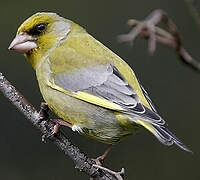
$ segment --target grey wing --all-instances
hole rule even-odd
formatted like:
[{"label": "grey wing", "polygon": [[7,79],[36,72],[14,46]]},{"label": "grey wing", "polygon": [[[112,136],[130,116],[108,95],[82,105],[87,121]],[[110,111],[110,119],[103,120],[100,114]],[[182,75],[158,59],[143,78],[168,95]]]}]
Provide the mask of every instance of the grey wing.
[{"label": "grey wing", "polygon": [[153,111],[145,106],[141,103],[135,90],[130,86],[116,67],[110,64],[101,65],[90,67],[80,69],[70,74],[66,74],[65,72],[55,75],[54,80],[55,84],[69,91],[74,92],[81,91],[89,93],[106,99],[119,105],[125,109],[125,113],[133,114],[141,116],[151,123],[157,124],[162,125],[160,124],[165,124],[164,120],[153,110]]}]

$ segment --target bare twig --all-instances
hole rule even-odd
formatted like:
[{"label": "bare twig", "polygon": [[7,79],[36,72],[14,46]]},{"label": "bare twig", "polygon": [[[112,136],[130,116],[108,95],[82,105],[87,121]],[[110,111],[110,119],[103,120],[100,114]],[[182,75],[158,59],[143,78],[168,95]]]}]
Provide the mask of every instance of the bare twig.
[{"label": "bare twig", "polygon": [[100,169],[104,170],[110,173],[111,174],[112,174],[119,180],[123,180],[123,176],[125,171],[123,167],[120,172],[115,172],[111,170],[96,164],[93,165],[93,166]]},{"label": "bare twig", "polygon": [[[128,25],[132,28],[130,32],[128,34],[124,34],[119,36],[119,41],[122,42],[133,42],[138,35],[146,39],[148,39],[148,49],[150,54],[154,53],[156,49],[156,42],[166,45],[174,49],[177,54],[182,61],[191,67],[196,70],[200,70],[200,63],[193,58],[192,57],[185,49],[182,45],[181,39],[178,33],[176,26],[173,22],[173,21],[169,19],[166,13],[162,10],[155,10],[143,21],[139,21],[132,19],[128,20]],[[169,32],[166,31],[156,26],[159,22],[161,22],[167,25]]]},{"label": "bare twig", "polygon": [[2,74],[1,72],[0,74],[0,90],[11,102],[29,121],[36,127],[51,141],[63,152],[73,160],[77,169],[83,172],[84,172],[94,179],[105,180],[116,180],[117,178],[116,176],[112,174],[108,171],[94,167],[95,162],[91,159],[87,157],[84,153],[80,152],[79,148],[73,145],[66,137],[62,132],[58,132],[55,136],[52,136],[52,132],[54,129],[54,123],[48,119],[45,119],[42,113],[37,112],[35,108],[17,91],[15,87],[10,84]]}]

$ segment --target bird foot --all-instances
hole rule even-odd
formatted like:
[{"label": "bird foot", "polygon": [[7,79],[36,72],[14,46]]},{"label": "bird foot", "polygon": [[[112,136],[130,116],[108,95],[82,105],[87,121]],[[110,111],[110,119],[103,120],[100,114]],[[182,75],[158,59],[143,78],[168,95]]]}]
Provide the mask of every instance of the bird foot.
[{"label": "bird foot", "polygon": [[66,126],[72,128],[72,125],[71,124],[67,122],[62,119],[50,119],[50,122],[51,120],[54,124],[55,122],[55,124],[53,128],[52,133],[48,135],[42,135],[45,137],[41,137],[43,138],[41,139],[45,141],[46,138],[53,137],[59,132],[61,126]]},{"label": "bird foot", "polygon": [[[52,137],[53,137],[59,132],[60,128],[60,124],[59,124],[55,122],[55,125],[54,125],[52,130],[51,133],[47,134],[43,134],[42,137],[42,142],[46,142],[46,139]],[[55,121],[53,120],[52,120],[53,122]]]},{"label": "bird foot", "polygon": [[[67,126],[71,128],[72,126],[68,123],[61,119],[52,119],[50,120],[56,124],[54,126],[51,134],[47,135],[46,134],[42,135],[42,142],[45,142],[46,138],[52,137],[58,133],[61,125]],[[41,118],[40,121],[45,120],[47,120],[49,117],[49,113],[48,115],[49,108],[47,103],[43,102],[42,102],[40,106],[40,110],[39,113]]]},{"label": "bird foot", "polygon": [[[102,166],[97,164],[93,164],[93,167],[100,169],[109,173],[110,173],[110,174],[115,176],[117,180],[123,180],[124,175],[125,171],[125,170],[123,167],[120,172],[116,172]],[[92,178],[89,179],[92,180]]]},{"label": "bird foot", "polygon": [[100,166],[102,166],[103,162],[107,156],[110,151],[111,151],[112,147],[112,145],[110,145],[103,154],[95,159],[91,159],[94,161],[95,161],[96,164]]},{"label": "bird foot", "polygon": [[[110,145],[107,150],[103,153],[104,154],[100,156],[95,159],[91,159],[96,162],[95,163],[94,165],[93,163],[93,167],[95,167],[102,170],[106,171],[112,175],[113,175],[115,176],[117,180],[123,180],[124,170],[124,168],[121,168],[123,169],[119,172],[115,172],[109,169],[102,166],[104,160],[108,154],[111,150],[112,149],[112,145]],[[91,176],[90,180],[94,180]]]},{"label": "bird foot", "polygon": [[94,163],[99,166],[102,166],[103,164],[103,162],[105,158],[102,154],[101,156],[98,157],[94,159],[95,158],[91,159],[96,162]]}]

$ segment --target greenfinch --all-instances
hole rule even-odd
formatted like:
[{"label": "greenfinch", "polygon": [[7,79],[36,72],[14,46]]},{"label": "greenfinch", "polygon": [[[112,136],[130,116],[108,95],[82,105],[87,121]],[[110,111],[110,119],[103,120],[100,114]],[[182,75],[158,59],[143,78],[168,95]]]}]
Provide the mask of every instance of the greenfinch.
[{"label": "greenfinch", "polygon": [[24,53],[26,58],[36,72],[36,74],[42,96],[52,111],[61,119],[60,124],[70,126],[72,130],[98,141],[112,145],[120,141],[125,137],[135,133],[140,129],[144,128],[151,132],[161,143],[168,146],[175,144],[184,150],[190,151],[173,133],[166,128],[165,122],[156,110],[151,101],[148,94],[138,81],[133,71],[126,62],[93,37],[83,28],[77,24],[54,13],[47,13],[43,12],[34,14],[24,22],[18,29],[16,36],[8,48],[10,49]]}]

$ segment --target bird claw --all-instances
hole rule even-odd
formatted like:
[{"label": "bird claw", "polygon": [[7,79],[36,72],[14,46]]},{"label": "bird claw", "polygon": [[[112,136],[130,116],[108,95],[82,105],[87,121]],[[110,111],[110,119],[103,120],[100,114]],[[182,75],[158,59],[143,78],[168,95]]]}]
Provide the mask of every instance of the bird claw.
[{"label": "bird claw", "polygon": [[[40,118],[41,122],[43,120],[47,120],[49,117],[49,113],[48,115],[49,108],[47,103],[46,102],[42,102],[40,106],[40,110],[39,112],[41,119]],[[56,134],[58,133],[60,126],[57,122],[54,123],[56,123],[53,128],[52,133],[47,135],[48,134],[43,134],[42,137],[42,142],[46,142],[46,139],[50,137],[52,137]]]},{"label": "bird claw", "polygon": [[95,159],[91,159],[96,162],[94,163],[100,166],[102,166],[104,160],[107,156],[110,151],[111,151],[112,147],[112,145],[110,145],[103,154]]},{"label": "bird claw", "polygon": [[[96,163],[92,165],[92,166],[105,171],[109,173],[110,173],[110,174],[115,176],[117,180],[123,180],[124,172],[124,168],[121,168],[123,169],[119,172],[115,172],[109,169],[102,166],[103,162],[104,158],[105,159],[107,155],[110,151],[112,147],[112,145],[103,153],[104,154],[100,156],[95,159],[91,159]],[[93,180],[92,176],[90,179],[91,180]]]},{"label": "bird claw", "polygon": [[122,167],[121,171],[117,172],[111,170],[102,166],[97,164],[93,164],[93,167],[100,169],[109,173],[110,173],[110,174],[115,176],[117,180],[123,180],[124,175],[125,171],[124,167],[123,169]]},{"label": "bird claw", "polygon": [[92,159],[95,163],[96,165],[101,166],[103,165],[103,162],[104,158],[103,160],[101,156],[97,157],[96,159],[92,158]]},{"label": "bird claw", "polygon": [[46,143],[46,139],[48,138],[52,138],[53,137],[59,132],[60,126],[58,123],[56,123],[53,128],[52,132],[49,134],[43,134],[42,137],[42,142]]}]

